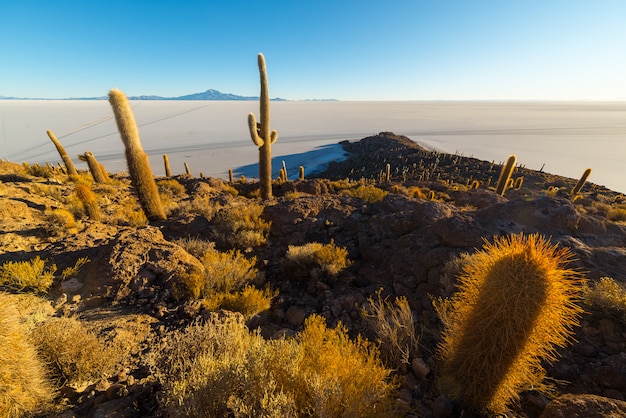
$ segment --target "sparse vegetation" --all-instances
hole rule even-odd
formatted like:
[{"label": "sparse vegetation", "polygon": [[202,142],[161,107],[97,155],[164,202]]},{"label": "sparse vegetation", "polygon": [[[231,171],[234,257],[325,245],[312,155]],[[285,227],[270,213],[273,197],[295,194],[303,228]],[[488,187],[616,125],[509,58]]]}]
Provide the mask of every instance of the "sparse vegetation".
[{"label": "sparse vegetation", "polygon": [[258,203],[252,202],[245,204],[241,204],[220,209],[215,216],[214,221],[216,227],[216,231],[223,241],[232,247],[243,250],[248,250],[265,244],[268,236],[271,224],[262,218],[264,206]]},{"label": "sparse vegetation", "polygon": [[46,292],[52,285],[54,281],[54,274],[57,269],[55,264],[46,265],[46,261],[37,256],[29,261],[6,262],[0,266],[0,285],[12,290],[21,291],[27,291]]},{"label": "sparse vegetation", "polygon": [[72,384],[81,384],[94,381],[99,378],[110,376],[121,362],[124,351],[121,347],[109,346],[99,339],[94,333],[87,330],[81,321],[74,318],[51,318],[35,328],[31,334],[33,342],[38,348],[41,355],[53,369],[53,374],[61,383],[68,382]]},{"label": "sparse vegetation", "polygon": [[45,411],[47,407],[51,406],[55,393],[51,385],[46,378],[46,369],[44,363],[37,357],[37,353],[33,345],[29,342],[25,328],[21,323],[17,310],[6,293],[0,292],[0,418],[15,418],[32,416]]},{"label": "sparse vegetation", "polygon": [[294,339],[265,340],[256,332],[248,331],[242,320],[235,316],[228,316],[222,319],[214,317],[204,325],[195,325],[180,333],[175,333],[160,360],[161,379],[166,388],[168,409],[171,415],[197,417],[248,416],[274,416],[383,417],[392,416],[394,384],[390,379],[390,370],[381,365],[376,348],[370,343],[359,338],[351,341],[342,325],[332,329],[327,328],[322,317],[316,316],[308,318],[303,331]]},{"label": "sparse vegetation", "polygon": [[583,297],[585,302],[589,307],[609,316],[617,318],[626,323],[626,285],[620,283],[609,277],[602,277],[597,282],[589,283],[583,288]]},{"label": "sparse vegetation", "polygon": [[314,242],[299,246],[289,246],[286,255],[282,262],[283,268],[286,273],[301,278],[311,278],[315,280],[324,279],[333,279],[342,271],[351,265],[346,248],[339,247],[333,242],[326,244]]},{"label": "sparse vegetation", "polygon": [[381,298],[381,288],[376,294],[376,298],[368,297],[369,307],[361,309],[363,316],[367,318],[373,328],[380,346],[382,358],[389,367],[398,368],[404,364],[409,364],[410,360],[419,354],[419,337],[412,311],[406,297],[398,297],[391,301],[387,298]]}]

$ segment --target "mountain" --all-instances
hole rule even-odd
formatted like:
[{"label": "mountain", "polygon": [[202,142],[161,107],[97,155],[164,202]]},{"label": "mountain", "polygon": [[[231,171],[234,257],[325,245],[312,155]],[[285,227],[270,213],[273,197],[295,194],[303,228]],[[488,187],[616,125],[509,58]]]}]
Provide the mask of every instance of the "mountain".
[{"label": "mountain", "polygon": [[[192,100],[235,101],[258,100],[259,96],[243,96],[227,93],[223,93],[214,89],[209,89],[204,92],[191,94],[175,97],[166,97],[151,95],[129,96],[129,100]],[[101,96],[99,97],[67,98],[56,100],[108,100],[107,96]],[[52,100],[54,99],[6,97],[0,95],[0,100]],[[272,101],[284,101],[287,99],[277,98],[273,98]]]}]

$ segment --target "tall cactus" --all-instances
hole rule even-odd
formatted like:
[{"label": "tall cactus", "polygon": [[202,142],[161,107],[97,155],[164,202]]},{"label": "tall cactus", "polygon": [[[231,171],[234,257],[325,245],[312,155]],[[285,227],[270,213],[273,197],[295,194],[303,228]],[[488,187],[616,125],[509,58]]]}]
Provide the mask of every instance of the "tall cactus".
[{"label": "tall cactus", "polygon": [[55,146],[67,170],[68,176],[73,180],[78,179],[78,174],[73,162],[70,157],[67,153],[62,145],[51,130],[47,130],[47,134]]},{"label": "tall cactus", "polygon": [[496,194],[503,195],[506,189],[509,180],[513,172],[515,166],[516,160],[516,155],[510,155],[506,163],[503,167],[500,175],[496,189]]},{"label": "tall cactus", "polygon": [[583,174],[577,183],[571,191],[571,195],[575,195],[581,190],[592,171],[591,168],[587,168],[583,173]]},{"label": "tall cactus", "polygon": [[78,156],[81,161],[86,161],[88,165],[91,174],[93,178],[96,183],[109,183],[108,175],[105,175],[106,171],[91,152],[88,151],[81,155]]},{"label": "tall cactus", "polygon": [[123,92],[117,89],[112,89],[109,93],[109,101],[112,107],[120,134],[122,140],[126,149],[126,157],[128,169],[132,184],[135,189],[142,208],[148,220],[153,221],[165,220],[166,216],[159,195],[147,154],[143,150],[140,140],[138,129],[131,109],[127,99]]},{"label": "tall cactus", "polygon": [[260,52],[258,55],[258,64],[260,76],[260,83],[261,87],[260,94],[260,123],[257,123],[256,119],[253,113],[248,114],[248,122],[251,138],[254,144],[259,147],[259,168],[260,194],[263,199],[272,199],[272,182],[271,145],[278,139],[278,132],[275,130],[270,130],[270,103],[266,65],[264,55]]},{"label": "tall cactus", "polygon": [[467,258],[458,277],[458,291],[447,301],[449,305],[440,305],[438,309],[444,322],[443,340],[439,347],[439,357],[444,361],[439,377],[440,390],[450,398],[461,401],[472,409],[504,413],[512,402],[519,398],[519,393],[529,387],[541,388],[544,375],[543,362],[554,362],[558,356],[556,348],[564,346],[572,340],[572,328],[578,324],[582,310],[577,303],[583,281],[580,271],[567,267],[574,254],[567,248],[552,245],[543,235],[519,235],[495,237],[494,243],[486,243],[482,249]]}]

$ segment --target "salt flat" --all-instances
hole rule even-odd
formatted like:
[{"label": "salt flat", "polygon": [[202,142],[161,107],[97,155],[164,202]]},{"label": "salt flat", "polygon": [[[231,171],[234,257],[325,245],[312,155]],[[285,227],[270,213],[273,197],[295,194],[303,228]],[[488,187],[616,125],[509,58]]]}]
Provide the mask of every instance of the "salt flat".
[{"label": "salt flat", "polygon": [[[404,135],[430,148],[499,162],[516,153],[519,162],[527,167],[576,178],[588,167],[594,169],[589,181],[626,193],[624,159],[626,152],[626,102],[304,102],[272,102],[271,127],[279,131],[279,137],[273,148],[276,171],[280,168],[278,162],[285,159],[291,174],[302,164],[309,173],[324,163],[342,155],[338,142],[344,140],[357,140],[384,130]],[[195,174],[225,178],[230,167],[238,174],[255,177],[258,154],[248,135],[247,114],[253,112],[258,115],[258,103],[253,101],[132,101],[144,148],[150,157],[156,175],[164,174],[162,154],[167,153],[174,173],[184,172],[183,162],[187,162]],[[17,162],[57,162],[59,158],[45,131],[49,129],[56,134],[72,157],[87,151],[93,152],[109,171],[125,171],[124,151],[108,101],[22,101],[0,100],[0,157]]]}]

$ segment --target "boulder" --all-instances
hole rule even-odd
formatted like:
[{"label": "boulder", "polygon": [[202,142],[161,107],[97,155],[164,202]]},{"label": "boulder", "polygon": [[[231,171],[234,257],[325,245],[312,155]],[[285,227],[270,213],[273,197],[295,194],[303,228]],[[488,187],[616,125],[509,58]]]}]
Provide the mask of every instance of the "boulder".
[{"label": "boulder", "polygon": [[150,226],[133,230],[126,230],[121,232],[106,245],[101,248],[95,260],[89,265],[83,293],[91,297],[103,297],[117,301],[124,299],[147,298],[156,299],[158,291],[163,296],[184,290],[183,278],[187,273],[204,271],[202,264],[181,247],[164,239],[159,229]]},{"label": "boulder", "polygon": [[614,399],[588,394],[565,394],[555,399],[547,405],[540,418],[588,418],[595,417],[618,418],[626,416],[626,402]]}]

